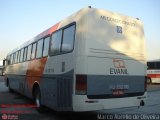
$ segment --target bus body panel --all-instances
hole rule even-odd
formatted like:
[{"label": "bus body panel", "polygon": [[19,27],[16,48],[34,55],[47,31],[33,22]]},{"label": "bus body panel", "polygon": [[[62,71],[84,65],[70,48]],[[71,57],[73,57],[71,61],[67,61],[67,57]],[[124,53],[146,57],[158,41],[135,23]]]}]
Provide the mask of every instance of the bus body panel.
[{"label": "bus body panel", "polygon": [[[76,111],[87,111],[100,110],[107,109],[122,108],[127,107],[140,106],[140,103],[142,99],[140,99],[138,98],[142,96],[130,97],[125,98],[111,99],[97,99],[91,100],[87,98],[89,97],[82,95],[77,95],[72,97],[74,98],[73,105],[74,103],[73,108],[73,110]],[[143,99],[146,99],[147,94],[146,91],[143,97]]]},{"label": "bus body panel", "polygon": [[[100,96],[105,96],[109,98],[112,96],[113,97],[117,97],[111,94],[116,89],[122,89],[124,95],[123,95],[119,97],[135,96],[139,95],[143,95],[145,91],[145,85],[144,87],[145,81],[145,65],[142,64],[137,61],[133,60],[129,60],[110,58],[89,57],[88,58],[88,65],[87,88],[87,94],[88,96],[97,95],[97,97]],[[123,65],[121,69],[119,65]],[[137,71],[134,70],[137,69]],[[132,66],[133,64],[133,68]]]},{"label": "bus body panel", "polygon": [[[76,75],[86,75],[87,86],[86,95],[80,95],[80,98],[77,94],[73,97],[73,101],[76,101],[73,107],[76,110],[82,109],[82,111],[89,111],[95,104],[95,109],[109,109],[119,107],[139,106],[141,100],[146,100],[146,89],[145,85],[146,81],[146,58],[144,38],[143,24],[139,20],[118,14],[101,10],[91,9],[87,15],[86,20],[84,23],[85,25],[85,33],[84,37],[79,42],[84,41],[83,45],[86,46],[78,52],[78,57],[76,57]],[[128,101],[133,103],[128,103],[123,104],[119,101]],[[95,101],[101,101],[103,98],[101,105]],[[137,99],[137,96],[144,96],[140,99]],[[114,107],[114,102],[116,103]],[[80,44],[78,47],[80,48]]]},{"label": "bus body panel", "polygon": [[[43,104],[55,110],[60,111],[72,111],[72,102],[73,86],[74,68],[74,52],[70,53],[56,56],[52,56],[48,58],[48,60],[46,63],[43,75],[44,79],[40,80],[41,84],[40,83],[42,94],[42,104]],[[65,64],[64,66],[62,65]]]},{"label": "bus body panel", "polygon": [[87,54],[91,54],[91,52],[95,54],[96,52],[100,54],[107,54],[108,57],[113,57],[113,55],[116,55],[120,57],[127,58],[127,57],[132,58],[136,60],[144,60],[146,56],[145,53],[144,36],[143,25],[140,20],[139,20],[126,16],[115,13],[102,10],[97,10],[91,9],[87,17],[87,25],[86,23],[88,29],[86,33],[87,34],[86,39],[86,52]]},{"label": "bus body panel", "polygon": [[28,64],[28,62],[26,62],[24,63],[11,65],[7,66],[5,73],[6,73],[6,78],[8,78],[10,85],[10,87],[16,91],[20,92],[21,94],[25,94],[26,90],[25,91],[26,87],[25,88],[26,84],[26,80],[25,82],[27,68]]}]

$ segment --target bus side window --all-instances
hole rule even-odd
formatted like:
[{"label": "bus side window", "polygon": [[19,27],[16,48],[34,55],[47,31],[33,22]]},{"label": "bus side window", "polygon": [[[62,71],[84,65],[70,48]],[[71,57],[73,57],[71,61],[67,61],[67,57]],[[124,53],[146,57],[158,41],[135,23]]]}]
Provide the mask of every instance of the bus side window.
[{"label": "bus side window", "polygon": [[63,53],[71,52],[73,50],[74,40],[75,29],[75,25],[72,25],[72,26],[65,28],[63,34],[62,50],[62,54]]},{"label": "bus side window", "polygon": [[24,50],[24,54],[23,61],[26,61],[27,55],[27,48],[29,47],[25,47]]},{"label": "bus side window", "polygon": [[60,54],[61,43],[62,35],[62,30],[60,30],[52,34],[50,48],[50,55],[53,55]]},{"label": "bus side window", "polygon": [[38,41],[37,46],[36,58],[41,58],[42,56],[43,43],[43,39],[42,39]]},{"label": "bus side window", "polygon": [[7,64],[10,65],[11,55],[9,55],[7,59]]},{"label": "bus side window", "polygon": [[21,49],[20,53],[21,51],[20,62],[22,62],[23,61],[24,53],[24,49],[25,48]]},{"label": "bus side window", "polygon": [[34,43],[32,46],[32,47],[31,59],[34,59],[36,54],[36,49],[37,43]]},{"label": "bus side window", "polygon": [[14,64],[15,63],[15,59],[16,53],[13,53],[13,63],[11,64]]},{"label": "bus side window", "polygon": [[31,52],[32,44],[28,46],[27,56],[27,60],[30,60],[31,58]]},{"label": "bus side window", "polygon": [[21,52],[19,49],[18,54],[17,62],[19,63],[20,61]]},{"label": "bus side window", "polygon": [[17,50],[16,55],[16,59],[15,63],[18,63],[18,59],[19,53]]},{"label": "bus side window", "polygon": [[5,62],[6,60],[6,64],[4,65],[8,65],[8,62],[7,61],[9,60],[9,56],[7,56]]},{"label": "bus side window", "polygon": [[48,52],[49,48],[50,37],[48,37],[44,39],[44,43],[43,52],[43,57],[48,56]]},{"label": "bus side window", "polygon": [[14,63],[17,63],[18,54],[18,50],[15,54],[15,58]]},{"label": "bus side window", "polygon": [[13,57],[12,59],[13,55],[12,53],[10,56],[10,64],[12,64],[12,61]]}]

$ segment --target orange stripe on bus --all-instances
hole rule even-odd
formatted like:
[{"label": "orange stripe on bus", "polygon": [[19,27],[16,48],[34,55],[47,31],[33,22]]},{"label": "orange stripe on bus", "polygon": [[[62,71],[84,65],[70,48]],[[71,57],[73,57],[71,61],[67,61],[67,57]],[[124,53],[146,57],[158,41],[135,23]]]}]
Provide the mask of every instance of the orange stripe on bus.
[{"label": "orange stripe on bus", "polygon": [[53,26],[48,30],[48,34],[52,34],[51,33],[56,31],[58,28],[60,23],[58,23]]},{"label": "orange stripe on bus", "polygon": [[39,39],[51,34],[52,33],[56,31],[58,29],[60,22],[56,24],[50,28],[44,31],[35,37],[34,39]]},{"label": "orange stripe on bus", "polygon": [[[26,79],[29,89],[32,89],[32,87],[35,81],[39,82],[38,83],[40,82],[40,78],[42,77],[44,69],[45,69],[45,66],[47,61],[47,57],[44,58],[32,60],[30,61],[28,67],[26,75]],[[36,37],[38,39],[40,37],[42,37],[46,35],[50,34],[58,29],[60,23],[57,23],[57,24],[53,26]]]},{"label": "orange stripe on bus", "polygon": [[28,66],[27,75],[28,76],[42,76],[43,72],[47,59],[47,57],[43,58],[30,61]]},{"label": "orange stripe on bus", "polygon": [[38,59],[37,59],[30,61],[28,67],[26,75],[27,75],[27,78],[26,78],[29,89],[32,89],[32,86],[36,80],[39,84],[40,80],[41,76],[42,77],[45,66],[46,65],[47,57],[44,58]]}]

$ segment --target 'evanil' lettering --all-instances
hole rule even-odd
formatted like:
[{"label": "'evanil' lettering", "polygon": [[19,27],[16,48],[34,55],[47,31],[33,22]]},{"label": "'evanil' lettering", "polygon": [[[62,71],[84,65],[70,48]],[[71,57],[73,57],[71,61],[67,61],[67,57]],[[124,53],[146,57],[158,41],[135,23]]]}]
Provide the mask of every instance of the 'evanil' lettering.
[{"label": "'evanil' lettering", "polygon": [[113,74],[124,75],[128,74],[127,69],[122,68],[124,69],[116,68],[110,68],[110,74]]}]

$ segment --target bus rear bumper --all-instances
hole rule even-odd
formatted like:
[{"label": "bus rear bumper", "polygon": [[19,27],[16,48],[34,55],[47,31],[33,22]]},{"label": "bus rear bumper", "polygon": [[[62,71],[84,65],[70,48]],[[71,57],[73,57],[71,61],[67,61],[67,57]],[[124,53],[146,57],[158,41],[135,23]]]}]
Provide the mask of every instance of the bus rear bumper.
[{"label": "bus rear bumper", "polygon": [[[146,93],[142,96],[130,97],[125,98],[121,98],[105,99],[88,99],[86,95],[74,95],[73,98],[73,111],[77,112],[84,111],[91,111],[107,109],[121,108],[126,107],[143,106],[145,104],[146,100],[147,93],[145,92]],[[141,103],[144,102],[144,104]]]}]

